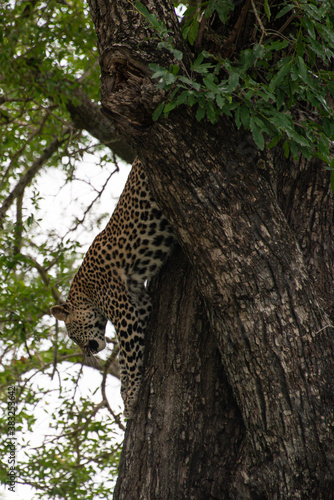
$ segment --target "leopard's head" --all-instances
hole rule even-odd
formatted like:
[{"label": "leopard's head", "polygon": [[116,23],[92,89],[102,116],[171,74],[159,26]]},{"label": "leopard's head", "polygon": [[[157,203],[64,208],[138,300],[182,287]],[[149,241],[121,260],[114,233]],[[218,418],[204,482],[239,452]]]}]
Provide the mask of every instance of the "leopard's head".
[{"label": "leopard's head", "polygon": [[105,330],[107,322],[107,319],[91,303],[87,302],[79,306],[75,306],[69,302],[64,303],[66,304],[53,306],[50,311],[53,316],[60,321],[64,321],[69,336],[81,349],[86,356],[91,356],[104,349],[106,345],[105,336]]}]

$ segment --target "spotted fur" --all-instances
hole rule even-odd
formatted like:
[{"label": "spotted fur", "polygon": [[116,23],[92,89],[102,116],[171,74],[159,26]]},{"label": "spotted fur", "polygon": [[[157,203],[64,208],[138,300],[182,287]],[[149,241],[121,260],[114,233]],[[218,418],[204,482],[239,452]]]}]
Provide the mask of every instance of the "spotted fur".
[{"label": "spotted fur", "polygon": [[146,176],[138,159],[134,164],[122,194],[111,218],[105,229],[96,237],[89,249],[72,283],[66,304],[51,307],[51,313],[58,319],[65,322],[69,337],[76,342],[87,356],[95,354],[105,348],[105,328],[108,319],[115,325],[120,348],[119,357],[121,372],[121,391],[125,406],[125,415],[130,418],[137,400],[142,374],[144,335],[151,308],[150,298],[146,290],[145,284],[161,267],[172,249],[174,243],[174,239],[170,225],[151,196]]}]

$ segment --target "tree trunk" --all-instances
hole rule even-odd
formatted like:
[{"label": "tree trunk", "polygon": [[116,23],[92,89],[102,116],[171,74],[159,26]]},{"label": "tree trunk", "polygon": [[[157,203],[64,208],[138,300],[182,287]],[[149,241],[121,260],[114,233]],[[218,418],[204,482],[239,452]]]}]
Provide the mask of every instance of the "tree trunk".
[{"label": "tree trunk", "polygon": [[155,298],[151,326],[147,334],[145,376],[139,406],[134,419],[128,423],[119,471],[119,477],[114,498],[131,500],[146,499],[180,499],[208,500],[212,498],[225,498],[228,493],[234,468],[245,434],[241,416],[226,379],[215,340],[212,334],[204,305],[196,289],[194,275],[179,247],[160,275],[159,280],[151,289]]},{"label": "tree trunk", "polygon": [[[159,296],[148,333],[146,371],[137,416],[128,426],[115,499],[216,498],[334,498],[334,461],[333,408],[334,399],[333,332],[328,315],[332,313],[332,293],[328,286],[333,277],[332,263],[323,264],[322,259],[334,256],[329,224],[333,211],[332,197],[324,171],[316,163],[287,161],[278,150],[260,152],[244,132],[236,130],[230,121],[222,119],[214,126],[206,122],[197,122],[191,109],[175,110],[171,118],[152,123],[151,115],[161,96],[149,77],[148,61],[162,61],[165,66],[172,62],[171,55],[156,50],[156,40],[148,40],[139,16],[121,0],[116,3],[100,0],[91,6],[99,40],[102,75],[102,103],[107,113],[117,120],[121,132],[130,138],[148,174],[154,195],[172,224],[186,259],[175,256],[166,269],[164,282],[159,284]],[[148,5],[149,11],[163,18],[173,33],[176,48],[183,44],[171,5],[161,0]],[[320,217],[318,212],[320,205],[327,215]]]}]

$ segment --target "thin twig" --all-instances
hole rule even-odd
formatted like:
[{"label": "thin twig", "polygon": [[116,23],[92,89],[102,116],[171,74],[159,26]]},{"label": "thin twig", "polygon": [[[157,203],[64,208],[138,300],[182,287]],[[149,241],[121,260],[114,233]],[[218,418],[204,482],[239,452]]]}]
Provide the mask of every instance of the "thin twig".
[{"label": "thin twig", "polygon": [[58,321],[56,321],[55,330],[55,339],[53,342],[54,348],[53,367],[53,371],[51,375],[51,380],[53,380],[54,375],[57,369],[58,348],[58,339],[59,329],[59,325]]},{"label": "thin twig", "polygon": [[[22,257],[29,259],[33,266],[38,272],[43,281],[47,288],[50,284],[50,278],[46,269],[33,257],[27,254],[22,254],[21,253]],[[58,291],[55,287],[50,287],[50,288],[52,295],[57,303],[61,303],[63,302],[61,296]],[[50,269],[50,266],[47,268]]]},{"label": "thin twig", "polygon": [[267,33],[264,27],[257,10],[254,0],[251,0],[251,3],[253,8],[254,14],[261,30],[262,31],[262,35],[261,40],[262,41],[263,36],[267,36]]},{"label": "thin twig", "polygon": [[80,225],[83,223],[88,213],[97,200],[101,197],[110,179],[118,170],[116,168],[115,170],[111,172],[107,179],[100,190],[97,195],[92,201],[84,212],[82,217],[76,221],[75,225],[70,228],[64,236],[64,238],[71,232],[75,231],[78,227]]},{"label": "thin twig", "polygon": [[[8,166],[5,170],[2,176],[0,184],[0,191],[2,190],[5,182],[11,170],[17,159],[24,151],[27,146],[35,137],[40,136],[45,125],[46,121],[49,116],[48,112],[43,118],[38,127],[30,134],[28,136],[26,140],[20,148],[14,153]],[[26,127],[26,124],[21,125]]]},{"label": "thin twig", "polygon": [[110,406],[109,403],[108,399],[106,395],[106,381],[110,366],[114,361],[115,360],[119,350],[119,346],[115,345],[111,355],[106,362],[104,368],[103,377],[101,387],[102,396],[108,410],[113,417],[116,423],[117,423],[121,430],[125,431],[125,428],[120,419],[119,415],[116,415],[115,413]]},{"label": "thin twig", "polygon": [[0,221],[1,221],[12,204],[14,200],[22,194],[24,190],[30,183],[34,177],[38,172],[52,156],[56,152],[60,146],[65,140],[66,135],[70,133],[71,129],[70,127],[64,131],[62,139],[57,138],[52,141],[44,150],[38,159],[34,161],[32,165],[21,178],[11,192],[4,201],[0,209]]}]

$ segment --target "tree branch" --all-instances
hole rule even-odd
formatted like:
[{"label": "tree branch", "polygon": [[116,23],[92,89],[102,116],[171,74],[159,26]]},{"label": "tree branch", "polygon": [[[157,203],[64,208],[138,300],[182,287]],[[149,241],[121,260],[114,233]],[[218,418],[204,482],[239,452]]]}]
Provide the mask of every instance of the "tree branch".
[{"label": "tree branch", "polygon": [[15,256],[16,254],[20,253],[22,244],[22,227],[23,229],[22,220],[23,196],[23,192],[17,197],[16,202],[16,219],[14,231],[14,252]]},{"label": "tree branch", "polygon": [[14,201],[16,199],[23,194],[25,188],[30,184],[34,177],[41,169],[45,164],[65,141],[65,136],[72,130],[69,128],[64,131],[62,139],[56,138],[45,148],[43,152],[38,159],[34,161],[32,165],[21,178],[11,192],[7,197],[3,203],[0,209],[0,225],[6,213]]},{"label": "tree branch", "polygon": [[76,88],[73,92],[73,98],[68,102],[67,107],[74,125],[77,128],[85,130],[107,147],[111,149],[112,152],[128,163],[132,163],[135,157],[135,153],[126,140],[121,135],[117,133],[114,123],[103,115],[99,106],[88,98],[83,92]]}]

